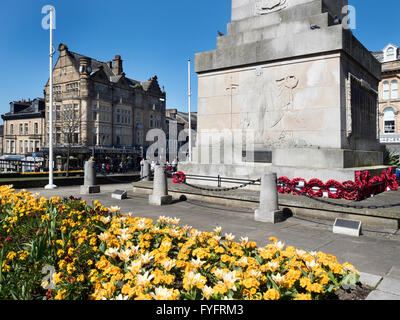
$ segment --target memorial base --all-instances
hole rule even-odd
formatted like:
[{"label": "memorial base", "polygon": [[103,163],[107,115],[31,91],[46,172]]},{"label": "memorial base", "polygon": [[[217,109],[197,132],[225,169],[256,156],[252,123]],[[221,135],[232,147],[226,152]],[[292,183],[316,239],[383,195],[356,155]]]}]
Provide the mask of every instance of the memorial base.
[{"label": "memorial base", "polygon": [[[372,176],[379,175],[389,166],[375,166],[365,167],[343,168],[321,168],[285,166],[278,166],[271,164],[250,163],[236,164],[205,164],[183,162],[179,164],[179,170],[183,172],[187,175],[198,175],[218,177],[217,176],[228,178],[255,180],[260,178],[267,172],[276,172],[278,177],[286,176],[290,179],[301,177],[306,180],[316,178],[326,182],[332,179],[342,182],[350,180],[355,181],[355,172],[368,170]],[[187,181],[194,184],[205,185],[210,184],[210,181],[196,180],[187,177]],[[233,187],[232,183],[226,183],[222,182],[222,187]],[[250,186],[247,188],[258,190],[260,186]]]}]

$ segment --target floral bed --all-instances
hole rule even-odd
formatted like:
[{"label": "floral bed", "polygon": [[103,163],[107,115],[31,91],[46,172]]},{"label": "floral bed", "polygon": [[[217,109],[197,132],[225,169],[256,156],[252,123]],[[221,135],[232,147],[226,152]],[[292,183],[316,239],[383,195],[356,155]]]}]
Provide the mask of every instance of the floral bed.
[{"label": "floral bed", "polygon": [[201,232],[189,226],[179,226],[179,219],[163,217],[154,222],[150,219],[137,217],[131,214],[123,215],[118,207],[105,208],[97,200],[91,205],[80,199],[55,197],[48,199],[23,191],[16,193],[11,186],[1,186],[0,191],[0,299],[116,299],[120,300],[135,299],[158,299],[162,300],[183,299],[230,299],[303,300],[330,299],[343,284],[356,284],[359,278],[353,266],[348,263],[340,264],[334,256],[320,252],[308,252],[285,245],[271,236],[269,244],[264,247],[257,247],[256,243],[244,238],[234,241],[235,237],[231,234],[223,234],[220,226],[211,232]]}]

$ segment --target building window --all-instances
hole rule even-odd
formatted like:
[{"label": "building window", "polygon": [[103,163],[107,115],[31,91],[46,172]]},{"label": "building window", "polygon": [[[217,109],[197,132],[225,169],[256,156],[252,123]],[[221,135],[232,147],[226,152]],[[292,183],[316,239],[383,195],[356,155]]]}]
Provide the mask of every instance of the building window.
[{"label": "building window", "polygon": [[78,91],[79,89],[79,83],[77,82],[69,84],[66,85],[67,92]]},{"label": "building window", "polygon": [[97,105],[93,105],[92,108],[92,119],[93,121],[97,121],[98,115],[98,110]]},{"label": "building window", "polygon": [[23,124],[21,124],[23,123],[19,124],[19,134],[22,135],[23,135]]},{"label": "building window", "polygon": [[389,47],[386,51],[386,56],[385,61],[391,61],[396,60],[396,49],[393,47]]},{"label": "building window", "polygon": [[34,134],[38,134],[39,133],[38,124],[36,121],[34,124]]},{"label": "building window", "polygon": [[29,152],[28,147],[28,142],[26,139],[24,142],[24,153],[28,153]]},{"label": "building window", "polygon": [[74,118],[76,119],[79,119],[80,118],[79,115],[79,104],[74,104],[74,112],[73,110],[74,114]]},{"label": "building window", "polygon": [[35,152],[39,151],[39,147],[40,149],[39,145],[39,141],[35,141]]},{"label": "building window", "polygon": [[9,153],[10,153],[10,142],[8,139],[6,142],[6,152]]},{"label": "building window", "polygon": [[383,93],[382,97],[384,100],[388,100],[390,95],[389,83],[390,82],[386,81],[384,82],[383,83]]},{"label": "building window", "polygon": [[152,128],[154,127],[154,116],[152,115],[150,115],[149,127]]},{"label": "building window", "polygon": [[11,141],[10,144],[10,153],[13,154],[15,153],[15,141]]},{"label": "building window", "polygon": [[57,105],[59,106],[56,106],[56,120],[61,120],[61,106]]},{"label": "building window", "polygon": [[19,153],[22,154],[23,154],[23,141],[21,140],[19,140]]},{"label": "building window", "polygon": [[57,86],[53,86],[53,92],[57,94],[61,93],[61,85],[55,85]]},{"label": "building window", "polygon": [[10,134],[13,135],[14,133],[14,124],[10,124]]},{"label": "building window", "polygon": [[391,99],[398,99],[398,82],[397,80],[393,80],[391,83]]},{"label": "building window", "polygon": [[56,136],[55,134],[56,138],[56,144],[61,144],[61,129],[60,127],[56,127]]},{"label": "building window", "polygon": [[29,133],[29,127],[28,123],[25,123],[24,128],[25,126],[25,135],[28,135]]},{"label": "building window", "polygon": [[121,110],[119,109],[117,109],[116,122],[119,123],[121,122]]},{"label": "building window", "polygon": [[32,141],[30,141],[30,152],[34,152],[35,151],[34,148],[34,142]]},{"label": "building window", "polygon": [[394,133],[395,131],[395,113],[394,109],[389,107],[384,110],[383,123],[384,121],[384,133]]}]

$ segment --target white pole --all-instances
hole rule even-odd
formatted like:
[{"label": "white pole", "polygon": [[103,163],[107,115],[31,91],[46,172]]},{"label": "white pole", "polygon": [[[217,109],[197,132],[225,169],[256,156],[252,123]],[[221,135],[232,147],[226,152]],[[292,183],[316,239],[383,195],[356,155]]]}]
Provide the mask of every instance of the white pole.
[{"label": "white pole", "polygon": [[192,160],[192,141],[191,122],[191,61],[189,57],[188,62],[188,92],[189,90],[188,97],[188,109],[189,127],[189,162],[193,161]]},{"label": "white pole", "polygon": [[50,71],[49,86],[49,140],[49,184],[45,186],[45,189],[53,189],[57,188],[53,181],[53,123],[53,57],[54,53],[53,40],[53,24],[54,12],[53,8],[50,8],[50,52],[49,57],[50,55],[49,67]]}]

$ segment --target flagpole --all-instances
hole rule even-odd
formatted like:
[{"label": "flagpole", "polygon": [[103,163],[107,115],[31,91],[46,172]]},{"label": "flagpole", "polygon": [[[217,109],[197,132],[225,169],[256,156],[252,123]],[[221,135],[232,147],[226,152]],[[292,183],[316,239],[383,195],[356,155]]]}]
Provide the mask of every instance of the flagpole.
[{"label": "flagpole", "polygon": [[58,187],[54,185],[53,176],[53,161],[54,163],[53,156],[54,156],[53,149],[53,60],[54,50],[53,41],[54,9],[50,7],[50,42],[49,67],[50,71],[49,84],[49,138],[49,184],[45,186],[45,189],[54,189]]},{"label": "flagpole", "polygon": [[192,144],[191,117],[191,61],[189,57],[188,62],[188,109],[189,129],[189,162],[192,162]]}]

